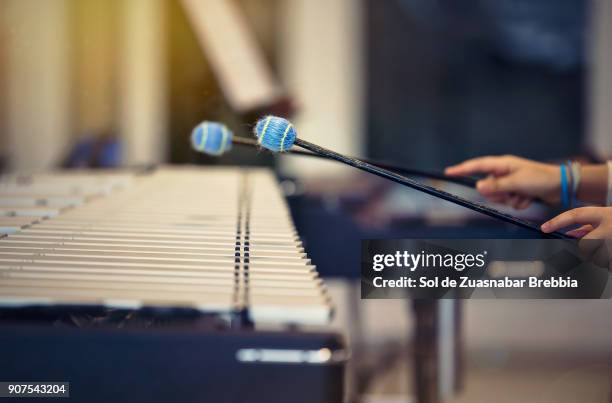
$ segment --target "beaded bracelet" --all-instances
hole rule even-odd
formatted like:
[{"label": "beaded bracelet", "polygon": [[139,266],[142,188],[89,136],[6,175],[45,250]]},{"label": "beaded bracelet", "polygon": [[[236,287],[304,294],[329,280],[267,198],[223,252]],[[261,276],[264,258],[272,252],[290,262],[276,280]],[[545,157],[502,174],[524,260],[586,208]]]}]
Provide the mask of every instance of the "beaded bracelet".
[{"label": "beaded bracelet", "polygon": [[571,196],[571,202],[572,206],[576,206],[578,203],[578,190],[581,178],[581,166],[579,162],[570,162],[570,172],[572,180]]},{"label": "beaded bracelet", "polygon": [[566,210],[569,206],[568,181],[566,164],[562,164],[560,165],[561,187],[561,199],[562,207]]}]

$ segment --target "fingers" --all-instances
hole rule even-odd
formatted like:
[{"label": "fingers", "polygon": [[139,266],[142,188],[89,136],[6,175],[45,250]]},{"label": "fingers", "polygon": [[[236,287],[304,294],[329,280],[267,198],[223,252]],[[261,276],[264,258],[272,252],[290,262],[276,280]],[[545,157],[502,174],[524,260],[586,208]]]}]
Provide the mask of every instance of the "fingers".
[{"label": "fingers", "polygon": [[591,257],[601,246],[605,242],[601,238],[600,231],[594,230],[580,240],[579,245],[581,250],[587,257]]},{"label": "fingers", "polygon": [[610,252],[606,244],[605,236],[605,232],[599,228],[594,230],[579,241],[579,247],[585,259],[593,263],[598,266],[608,268],[610,263]]},{"label": "fingers", "polygon": [[511,174],[511,159],[508,157],[482,157],[468,160],[458,165],[446,168],[445,173],[449,175],[467,175],[475,173],[488,173],[488,177],[477,182],[476,186],[477,190],[491,201],[510,205],[516,209],[523,209],[527,207],[531,204],[531,197],[509,194],[516,191],[520,185],[515,176]]},{"label": "fingers", "polygon": [[489,196],[486,197],[488,201],[499,204],[507,204],[507,203],[509,196],[510,195],[504,194],[497,194]]},{"label": "fingers", "polygon": [[532,199],[527,197],[517,195],[517,200],[513,205],[514,209],[520,210],[525,209],[531,205],[532,201]]},{"label": "fingers", "polygon": [[468,175],[476,173],[484,173],[496,175],[507,175],[510,171],[510,166],[508,158],[504,157],[480,157],[465,161],[457,165],[445,168],[445,174],[452,176],[457,176]]},{"label": "fingers", "polygon": [[518,195],[510,194],[495,194],[491,196],[487,196],[487,200],[494,203],[507,205],[519,210],[525,209],[532,204],[532,199],[527,197]]},{"label": "fingers", "polygon": [[574,209],[565,212],[542,224],[541,230],[546,233],[552,232],[572,225],[581,224],[590,224],[597,226],[603,218],[602,208],[594,207],[584,207],[580,208]]},{"label": "fingers", "polygon": [[591,232],[594,228],[591,224],[587,224],[580,227],[567,232],[565,233],[568,235],[575,238],[581,238],[585,236]]},{"label": "fingers", "polygon": [[504,192],[512,192],[517,190],[519,184],[517,183],[515,178],[511,175],[507,176],[497,178],[492,176],[490,176],[477,182],[477,189],[481,194],[485,195],[490,195],[495,193]]},{"label": "fingers", "polygon": [[604,229],[600,226],[593,229],[589,234],[584,237],[585,240],[589,240],[593,241],[604,240],[606,239],[606,233]]},{"label": "fingers", "polygon": [[518,210],[527,208],[531,205],[532,201],[531,197],[518,194],[513,192],[517,190],[513,178],[509,177],[497,178],[490,177],[477,182],[477,190],[489,200],[493,202],[509,205]]},{"label": "fingers", "polygon": [[531,197],[518,194],[510,192],[502,191],[496,191],[491,193],[479,192],[484,195],[488,201],[495,203],[508,205],[518,210],[524,209],[528,207],[532,204],[533,199]]}]

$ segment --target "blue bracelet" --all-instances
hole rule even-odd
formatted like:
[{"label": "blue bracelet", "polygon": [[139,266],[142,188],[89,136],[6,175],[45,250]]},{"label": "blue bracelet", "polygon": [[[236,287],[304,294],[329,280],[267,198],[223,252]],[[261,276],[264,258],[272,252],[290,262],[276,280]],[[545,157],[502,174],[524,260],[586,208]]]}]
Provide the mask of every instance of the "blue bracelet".
[{"label": "blue bracelet", "polygon": [[566,164],[561,164],[560,166],[561,184],[561,200],[563,208],[567,209],[569,206],[568,184],[567,177]]}]

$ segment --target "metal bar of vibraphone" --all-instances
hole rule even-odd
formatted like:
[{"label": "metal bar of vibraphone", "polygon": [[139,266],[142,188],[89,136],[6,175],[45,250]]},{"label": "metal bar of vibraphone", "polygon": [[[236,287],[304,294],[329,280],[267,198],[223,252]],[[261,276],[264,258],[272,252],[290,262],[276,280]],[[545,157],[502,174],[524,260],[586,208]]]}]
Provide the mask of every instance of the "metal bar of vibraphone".
[{"label": "metal bar of vibraphone", "polygon": [[[62,239],[59,240],[39,239],[37,237],[19,238],[12,237],[3,239],[2,246],[25,249],[74,250],[82,250],[101,251],[111,253],[118,251],[138,251],[144,254],[151,253],[159,253],[178,254],[182,253],[191,254],[199,254],[212,256],[227,255],[227,249],[214,244],[207,244],[204,249],[200,246],[178,245],[152,245],[135,242],[126,243],[124,242],[85,242],[73,241]],[[270,257],[280,257],[297,255],[306,258],[305,254],[302,247],[284,249],[278,248],[267,248],[261,247],[251,254],[255,256],[259,254]]]},{"label": "metal bar of vibraphone", "polygon": [[286,205],[271,174],[261,172],[220,170],[210,174],[190,169],[162,171],[159,175],[139,181],[139,186],[121,191],[103,199],[114,187],[104,181],[104,175],[96,176],[96,185],[88,183],[86,177],[71,176],[76,184],[62,184],[61,179],[51,176],[34,178],[35,185],[29,187],[17,181],[1,184],[0,191],[19,193],[10,200],[22,200],[23,209],[32,208],[44,196],[32,194],[43,190],[60,193],[57,197],[80,194],[85,196],[83,205],[67,205],[52,218],[54,211],[41,211],[42,221],[25,223],[19,232],[0,241],[0,273],[4,280],[0,286],[0,297],[10,295],[17,301],[38,300],[83,302],[137,306],[141,305],[176,304],[206,311],[246,310],[251,319],[322,323],[329,317],[331,310],[326,292],[303,250]]},{"label": "metal bar of vibraphone", "polygon": [[[146,251],[130,249],[123,247],[113,249],[89,247],[70,247],[29,246],[25,247],[21,246],[0,245],[0,253],[4,254],[9,253],[27,255],[50,256],[72,256],[103,257],[108,256],[115,257],[123,257],[130,259],[137,257],[156,259],[172,259],[176,261],[187,260],[197,261],[208,258],[234,258],[235,256],[227,251],[209,252],[192,251],[188,252],[162,251],[156,250]],[[257,262],[258,260],[274,262],[302,262],[308,260],[306,255],[302,252],[285,255],[262,254],[256,253],[251,254],[251,260]]]}]

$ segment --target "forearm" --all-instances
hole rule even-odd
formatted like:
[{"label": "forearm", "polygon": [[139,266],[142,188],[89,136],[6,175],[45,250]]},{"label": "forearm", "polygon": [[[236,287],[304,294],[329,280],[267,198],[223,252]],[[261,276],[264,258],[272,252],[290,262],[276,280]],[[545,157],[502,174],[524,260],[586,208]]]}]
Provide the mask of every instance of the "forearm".
[{"label": "forearm", "polygon": [[605,163],[600,165],[585,165],[581,167],[580,180],[577,191],[577,196],[578,200],[587,203],[606,205],[608,190],[608,167]]}]

